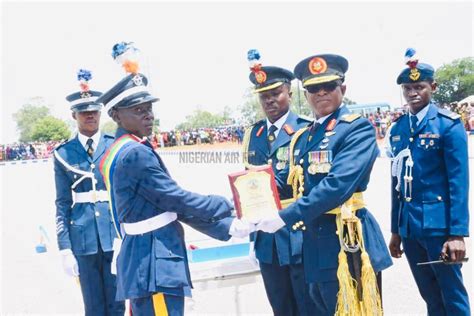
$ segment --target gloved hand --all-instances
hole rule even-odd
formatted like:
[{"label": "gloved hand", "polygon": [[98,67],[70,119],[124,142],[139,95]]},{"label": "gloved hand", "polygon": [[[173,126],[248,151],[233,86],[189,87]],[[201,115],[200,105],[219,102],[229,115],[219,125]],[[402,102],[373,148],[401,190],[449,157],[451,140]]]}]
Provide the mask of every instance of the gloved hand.
[{"label": "gloved hand", "polygon": [[122,239],[116,238],[114,238],[113,245],[113,255],[111,265],[111,274],[116,275],[117,273],[117,258],[119,254],[122,242]]},{"label": "gloved hand", "polygon": [[273,233],[277,231],[281,228],[285,226],[285,223],[281,218],[277,212],[274,212],[271,217],[262,218],[255,223],[256,225],[256,230],[260,230],[264,232],[271,233]]},{"label": "gloved hand", "polygon": [[249,245],[249,258],[251,265],[255,268],[259,268],[259,262],[257,258],[256,259],[256,254],[254,246],[254,242],[252,240]]},{"label": "gloved hand", "polygon": [[79,270],[77,261],[71,250],[72,249],[64,249],[60,251],[62,258],[62,263],[64,271],[68,276],[75,277],[79,276]]},{"label": "gloved hand", "polygon": [[255,225],[245,220],[236,218],[232,221],[232,223],[229,230],[229,235],[239,238],[244,238],[248,236],[251,232],[255,231]]}]

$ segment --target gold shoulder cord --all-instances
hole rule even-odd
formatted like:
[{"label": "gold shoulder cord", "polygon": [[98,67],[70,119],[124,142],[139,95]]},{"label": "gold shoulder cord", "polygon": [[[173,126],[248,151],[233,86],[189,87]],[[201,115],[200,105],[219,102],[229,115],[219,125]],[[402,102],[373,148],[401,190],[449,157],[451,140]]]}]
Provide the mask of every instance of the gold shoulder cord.
[{"label": "gold shoulder cord", "polygon": [[251,169],[252,169],[258,166],[254,165],[253,165],[248,162],[249,146],[251,137],[251,133],[254,127],[254,125],[253,125],[248,128],[245,131],[242,143],[242,148],[243,162],[246,170]]},{"label": "gold shoulder cord", "polygon": [[295,164],[294,159],[294,148],[296,143],[299,138],[308,128],[302,128],[295,133],[290,143],[289,149],[290,153],[289,166],[289,175],[287,180],[287,184],[292,186],[293,192],[293,197],[289,199],[283,200],[281,201],[283,209],[289,205],[294,202],[303,195],[304,189],[304,174],[302,166],[298,164]]}]

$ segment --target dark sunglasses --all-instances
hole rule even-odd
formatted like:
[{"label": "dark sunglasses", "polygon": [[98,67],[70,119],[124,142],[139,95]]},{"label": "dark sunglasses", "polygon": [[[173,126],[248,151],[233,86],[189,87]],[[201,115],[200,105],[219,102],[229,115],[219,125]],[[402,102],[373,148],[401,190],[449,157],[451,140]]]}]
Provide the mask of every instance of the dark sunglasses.
[{"label": "dark sunglasses", "polygon": [[338,81],[331,81],[333,82],[321,83],[323,84],[310,85],[304,88],[310,93],[317,93],[321,90],[323,90],[326,92],[331,92],[335,90],[341,83]]}]

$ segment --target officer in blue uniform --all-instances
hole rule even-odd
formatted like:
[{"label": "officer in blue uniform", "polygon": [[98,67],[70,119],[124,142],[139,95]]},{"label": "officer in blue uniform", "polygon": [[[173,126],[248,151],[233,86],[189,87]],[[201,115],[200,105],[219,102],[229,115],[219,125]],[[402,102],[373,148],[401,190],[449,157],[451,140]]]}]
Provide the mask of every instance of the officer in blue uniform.
[{"label": "officer in blue uniform", "polygon": [[81,70],[78,77],[83,79],[83,91],[71,94],[66,98],[71,104],[72,116],[77,121],[78,134],[73,138],[57,147],[54,153],[54,166],[56,190],[56,218],[58,246],[62,255],[64,269],[68,275],[79,278],[82,292],[86,315],[123,315],[125,310],[124,302],[115,302],[116,288],[116,277],[111,273],[112,249],[112,244],[116,234],[110,215],[106,188],[98,167],[100,161],[107,149],[113,143],[114,137],[99,132],[99,126],[101,105],[95,101],[102,93],[89,90],[86,82],[90,79],[90,72]]},{"label": "officer in blue uniform", "polygon": [[429,315],[470,315],[468,295],[462,281],[461,264],[438,264],[417,266],[418,263],[437,260],[441,258],[452,263],[460,263],[465,257],[465,246],[464,239],[469,233],[469,218],[468,203],[469,181],[467,139],[466,132],[458,114],[437,107],[430,98],[435,90],[434,69],[430,65],[418,62],[412,49],[408,49],[406,55],[408,67],[401,72],[397,79],[397,84],[401,85],[404,97],[408,103],[409,113],[402,115],[394,124],[390,131],[389,138],[390,150],[393,155],[392,170],[392,211],[390,251],[394,258],[399,258],[405,253],[419,290],[426,303]]},{"label": "officer in blue uniform", "polygon": [[[274,172],[280,199],[284,200],[292,197],[292,187],[286,184],[289,167],[289,147],[290,141],[295,132],[309,124],[310,120],[305,119],[290,111],[291,95],[291,82],[295,76],[289,71],[280,67],[264,66],[250,73],[249,79],[254,85],[266,118],[259,121],[246,130],[244,141],[244,157],[246,157],[246,169],[255,166],[270,164]],[[255,250],[255,255],[258,260],[268,299],[272,307],[274,315],[315,315],[314,305],[309,295],[308,287],[305,282],[302,261],[302,249],[303,239],[302,232],[291,234],[286,228],[272,234],[259,231],[251,236],[252,246]]]},{"label": "officer in blue uniform", "polygon": [[101,164],[103,173],[110,191],[115,219],[120,225],[119,229],[123,238],[117,261],[117,300],[130,299],[133,316],[144,315],[184,315],[184,296],[191,296],[191,283],[182,222],[214,238],[227,241],[231,236],[246,237],[249,233],[249,226],[231,216],[233,206],[224,196],[202,195],[183,190],[171,177],[161,158],[153,149],[146,137],[152,133],[154,118],[151,104],[159,99],[150,94],[147,87],[147,78],[141,73],[130,73],[101,97],[98,102],[104,103],[109,114],[118,125],[115,142]]},{"label": "officer in blue uniform", "polygon": [[[294,234],[303,233],[303,261],[306,282],[310,283],[310,294],[316,306],[315,315],[344,315],[352,313],[358,314],[360,306],[366,306],[366,315],[378,315],[382,313],[380,297],[378,296],[375,275],[392,264],[388,251],[379,227],[374,217],[364,206],[362,192],[366,190],[371,170],[379,151],[376,142],[374,130],[369,121],[357,114],[351,114],[342,102],[346,88],[343,82],[349,63],[342,56],[327,54],[308,57],[300,62],[294,69],[295,76],[302,81],[306,97],[316,116],[316,120],[307,128],[301,130],[295,134],[290,145],[290,168],[288,182],[297,193],[296,201],[278,213],[257,223],[256,229],[268,232],[274,232],[284,227]],[[368,300],[364,295],[364,289],[351,301],[347,299],[359,289],[369,287],[374,291],[366,290],[365,294],[372,293]],[[372,271],[365,278],[361,277],[360,270]],[[357,287],[353,281],[353,277],[357,282]],[[355,303],[357,299],[363,303]]]}]

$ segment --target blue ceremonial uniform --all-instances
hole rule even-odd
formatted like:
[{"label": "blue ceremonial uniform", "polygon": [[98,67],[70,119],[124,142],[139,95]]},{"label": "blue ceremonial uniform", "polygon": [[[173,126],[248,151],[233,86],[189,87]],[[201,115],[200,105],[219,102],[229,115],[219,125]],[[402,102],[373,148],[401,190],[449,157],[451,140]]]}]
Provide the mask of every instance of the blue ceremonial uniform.
[{"label": "blue ceremonial uniform", "polygon": [[[92,158],[87,153],[77,136],[56,148],[54,164],[56,191],[56,219],[58,244],[60,250],[71,249],[77,260],[79,268],[81,285],[86,315],[123,315],[125,308],[123,302],[115,302],[115,293],[116,289],[115,278],[110,272],[110,263],[112,259],[112,243],[116,235],[111,218],[107,199],[104,195],[106,188],[99,170],[98,165],[106,150],[114,141],[114,137],[103,134]],[[92,199],[94,195],[98,198],[94,204]],[[93,181],[96,181],[94,193]]]},{"label": "blue ceremonial uniform", "polygon": [[[391,229],[393,234],[400,234],[406,255],[420,292],[427,305],[429,315],[470,315],[468,296],[462,281],[461,265],[436,265],[416,266],[420,262],[438,260],[444,243],[449,236],[468,236],[469,213],[468,208],[469,177],[468,166],[467,135],[458,115],[447,110],[441,109],[431,102],[425,116],[411,132],[410,115],[405,114],[396,121],[391,129],[389,137],[391,151],[395,159],[394,165],[398,160],[399,168],[394,167],[392,171],[392,214]],[[404,179],[407,168],[408,153],[413,162],[411,182]]]},{"label": "blue ceremonial uniform", "polygon": [[[279,213],[291,233],[303,233],[303,259],[306,282],[311,283],[311,294],[317,308],[315,315],[334,315],[338,289],[338,281],[336,273],[338,266],[338,254],[341,248],[336,230],[335,215],[324,214],[341,205],[357,192],[362,192],[366,190],[372,167],[377,157],[378,153],[374,130],[368,120],[350,112],[343,104],[325,120],[321,125],[306,129],[296,141],[293,149],[294,163],[303,167],[304,177],[304,191],[302,197]],[[392,263],[380,229],[374,217],[365,207],[356,212],[362,223],[365,247],[375,272],[388,268]],[[316,157],[331,167],[314,172],[310,167],[311,161]]]},{"label": "blue ceremonial uniform", "polygon": [[[302,254],[303,236],[301,231],[290,234],[289,229],[282,229],[273,234],[258,231],[253,237],[255,244],[256,256],[259,262],[267,294],[275,315],[310,315],[314,314],[313,304],[309,296],[308,287],[305,283],[302,262]],[[310,121],[301,117],[290,111],[284,124],[275,140],[269,148],[268,135],[266,120],[262,120],[253,125],[248,132],[250,139],[246,153],[248,157],[248,163],[252,165],[264,165],[270,163],[274,171],[279,195],[281,200],[292,198],[292,187],[286,183],[288,175],[289,165],[288,161],[289,145],[294,132],[308,125]],[[285,155],[278,154],[279,151]]]},{"label": "blue ceremonial uniform", "polygon": [[[118,214],[118,220],[122,225],[138,223],[158,216],[166,212],[176,213],[179,220],[214,238],[227,241],[230,237],[229,229],[233,219],[230,215],[233,207],[225,198],[218,196],[206,196],[182,190],[170,176],[163,162],[148,142],[130,142],[117,154],[115,167],[111,180],[112,193]],[[162,227],[142,234],[131,234],[125,233],[117,261],[117,299],[131,299],[132,307],[136,304],[136,310],[145,305],[138,304],[141,298],[150,297],[157,293],[180,297],[177,304],[181,306],[185,296],[191,296],[191,283],[185,245],[183,228],[178,221],[174,220]],[[116,135],[117,139],[128,132],[119,127]],[[183,312],[182,308],[177,311],[178,316]]]}]

